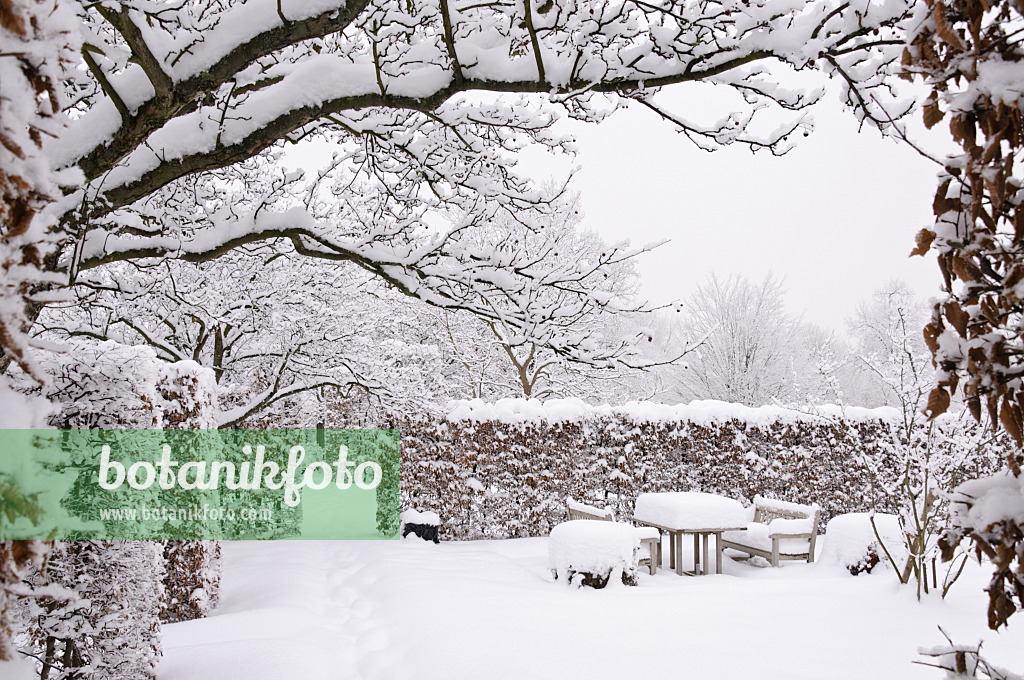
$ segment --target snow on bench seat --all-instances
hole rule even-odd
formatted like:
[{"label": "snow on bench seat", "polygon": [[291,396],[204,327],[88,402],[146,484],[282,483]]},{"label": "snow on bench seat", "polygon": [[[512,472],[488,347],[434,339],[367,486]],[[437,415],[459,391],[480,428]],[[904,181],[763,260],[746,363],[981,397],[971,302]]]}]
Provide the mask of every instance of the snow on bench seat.
[{"label": "snow on bench seat", "polygon": [[[771,529],[769,525],[761,523],[749,522],[745,531],[723,532],[723,540],[756,548],[767,553],[771,553],[773,549],[773,540],[771,536]],[[786,556],[806,556],[809,542],[805,539],[788,539],[784,538],[779,540],[779,554]]]},{"label": "snow on bench seat", "polygon": [[779,560],[805,559],[813,563],[820,513],[820,507],[814,504],[806,505],[754,496],[753,522],[745,523],[746,531],[727,532],[723,535],[721,543],[724,547],[763,557],[769,560],[772,566],[779,566]]}]

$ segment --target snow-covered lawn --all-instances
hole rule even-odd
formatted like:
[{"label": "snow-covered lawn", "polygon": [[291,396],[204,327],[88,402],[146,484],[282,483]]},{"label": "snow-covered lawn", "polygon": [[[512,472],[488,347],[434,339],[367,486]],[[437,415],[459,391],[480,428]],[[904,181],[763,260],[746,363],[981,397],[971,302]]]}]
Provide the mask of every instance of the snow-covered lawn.
[{"label": "snow-covered lawn", "polygon": [[939,624],[961,643],[983,638],[990,661],[1017,671],[1024,669],[1024,625],[996,635],[985,628],[987,567],[970,566],[945,602],[935,598],[918,604],[910,588],[900,590],[891,572],[853,577],[834,567],[793,563],[771,570],[727,559],[723,576],[681,577],[664,568],[655,577],[642,572],[637,588],[615,584],[604,590],[573,589],[552,580],[547,568],[547,538],[500,541],[430,544],[415,539],[398,542],[225,542],[222,603],[211,618],[166,626],[159,680],[340,680],[351,678],[386,680],[585,679],[648,677],[795,679],[942,678],[941,671],[913,664],[918,647],[940,644]]}]

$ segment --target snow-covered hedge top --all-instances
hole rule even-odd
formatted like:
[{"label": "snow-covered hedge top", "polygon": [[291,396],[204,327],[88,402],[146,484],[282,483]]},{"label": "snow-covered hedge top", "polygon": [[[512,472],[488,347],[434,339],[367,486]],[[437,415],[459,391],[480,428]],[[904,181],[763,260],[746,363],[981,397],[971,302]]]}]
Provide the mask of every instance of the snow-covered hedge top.
[{"label": "snow-covered hedge top", "polygon": [[894,420],[898,415],[895,409],[887,407],[872,409],[823,405],[806,412],[775,406],[750,407],[739,404],[710,400],[689,402],[689,404],[667,405],[648,402],[632,402],[619,406],[591,406],[577,398],[541,400],[521,399],[504,399],[491,403],[479,399],[452,402],[448,409],[448,421],[521,423],[542,422],[553,423],[574,422],[603,417],[622,417],[634,422],[688,422],[701,425],[708,425],[736,420],[758,426],[790,422],[811,422],[824,418],[841,418],[853,422],[865,421]]}]

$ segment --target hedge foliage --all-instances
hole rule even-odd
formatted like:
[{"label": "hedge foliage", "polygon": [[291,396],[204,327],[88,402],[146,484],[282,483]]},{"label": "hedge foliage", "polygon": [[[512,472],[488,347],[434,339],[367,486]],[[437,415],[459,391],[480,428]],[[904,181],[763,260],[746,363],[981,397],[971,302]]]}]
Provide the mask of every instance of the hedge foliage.
[{"label": "hedge foliage", "polygon": [[[897,500],[884,490],[893,488],[902,475],[907,452],[895,423],[882,417],[849,419],[809,415],[766,422],[762,419],[642,420],[629,415],[604,412],[566,421],[530,420],[518,423],[495,420],[421,420],[402,423],[401,497],[403,507],[437,511],[444,522],[440,535],[450,540],[543,536],[566,518],[566,497],[613,508],[618,519],[630,521],[637,494],[647,492],[699,490],[737,498],[749,505],[755,494],[802,503],[818,503],[822,509],[822,527],[833,515],[872,509],[893,512]],[[991,446],[973,452],[949,450],[977,434],[959,431],[941,439],[946,444],[937,475],[950,484],[985,473],[994,466],[1000,454]],[[962,420],[949,423],[947,429],[978,427]]]}]

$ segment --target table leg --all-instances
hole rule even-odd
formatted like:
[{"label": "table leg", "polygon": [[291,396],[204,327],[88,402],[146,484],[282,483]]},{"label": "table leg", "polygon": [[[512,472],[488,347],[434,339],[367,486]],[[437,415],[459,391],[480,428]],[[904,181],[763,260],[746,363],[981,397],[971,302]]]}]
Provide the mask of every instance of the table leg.
[{"label": "table leg", "polygon": [[694,548],[693,552],[694,556],[694,574],[699,573],[698,566],[700,564],[699,551],[699,533],[695,533],[693,536],[694,540]]},{"label": "table leg", "polygon": [[722,574],[723,559],[722,532],[715,532],[716,548],[716,574]]},{"label": "table leg", "polygon": [[709,572],[709,533],[702,533],[703,541],[703,557],[702,574],[706,576]]},{"label": "table leg", "polygon": [[677,536],[675,532],[669,531],[670,546],[669,565],[669,569],[675,569],[676,564],[675,560],[676,556],[676,544]]},{"label": "table leg", "polygon": [[676,573],[681,576],[683,574],[682,559],[682,534],[677,532],[675,544],[675,553]]}]

